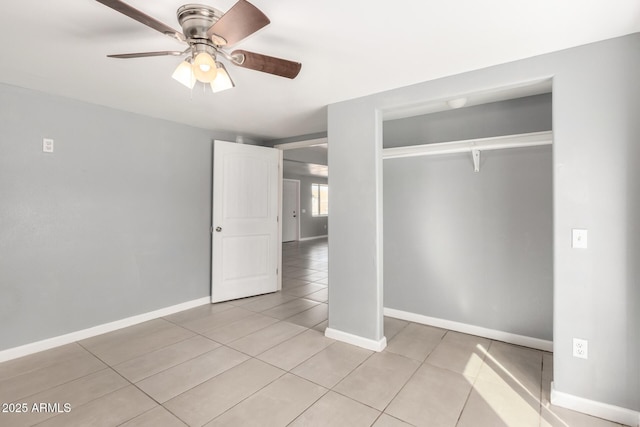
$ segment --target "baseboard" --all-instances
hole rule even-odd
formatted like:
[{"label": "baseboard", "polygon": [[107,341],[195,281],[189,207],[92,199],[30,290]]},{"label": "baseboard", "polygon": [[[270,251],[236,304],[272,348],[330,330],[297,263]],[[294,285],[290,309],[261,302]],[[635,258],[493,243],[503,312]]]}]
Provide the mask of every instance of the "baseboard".
[{"label": "baseboard", "polygon": [[556,390],[552,381],[550,399],[552,404],[558,406],[584,413],[625,425],[634,426],[640,426],[640,412],[576,396]]},{"label": "baseboard", "polygon": [[100,325],[59,336],[0,351],[0,362],[6,361],[75,342],[81,340],[151,320],[210,303],[210,297],[208,296],[168,307]]},{"label": "baseboard", "polygon": [[448,320],[430,317],[422,315],[389,308],[384,308],[384,315],[391,317],[413,322],[460,332],[527,347],[553,352],[553,342],[536,338],[524,336],[516,334]]},{"label": "baseboard", "polygon": [[327,327],[325,330],[325,335],[326,337],[340,341],[357,346],[370,350],[378,352],[382,351],[387,345],[385,337],[378,341],[370,339]]},{"label": "baseboard", "polygon": [[306,241],[319,239],[328,237],[328,235],[322,235],[318,236],[315,236],[300,238],[299,241]]}]

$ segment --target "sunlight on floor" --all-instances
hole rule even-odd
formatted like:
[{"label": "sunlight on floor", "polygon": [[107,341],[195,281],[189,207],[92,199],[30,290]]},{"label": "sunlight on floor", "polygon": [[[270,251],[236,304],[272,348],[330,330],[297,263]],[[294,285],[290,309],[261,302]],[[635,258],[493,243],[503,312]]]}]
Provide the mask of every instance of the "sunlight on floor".
[{"label": "sunlight on floor", "polygon": [[546,390],[541,390],[540,383],[527,375],[526,364],[509,362],[515,366],[510,370],[493,355],[483,345],[477,345],[477,354],[471,355],[468,363],[469,367],[477,366],[477,359],[484,360],[483,367],[473,385],[475,393],[481,398],[483,402],[474,402],[471,396],[469,404],[475,405],[483,404],[500,419],[505,426],[539,425],[543,426],[572,427],[578,424],[568,424],[553,412],[547,399],[541,399]]}]

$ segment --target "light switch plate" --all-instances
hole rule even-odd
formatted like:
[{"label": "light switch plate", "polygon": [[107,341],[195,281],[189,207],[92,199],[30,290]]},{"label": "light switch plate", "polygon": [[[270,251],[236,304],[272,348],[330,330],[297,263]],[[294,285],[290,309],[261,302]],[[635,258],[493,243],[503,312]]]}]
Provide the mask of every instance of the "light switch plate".
[{"label": "light switch plate", "polygon": [[572,229],[572,248],[583,249],[588,249],[588,230],[584,229]]},{"label": "light switch plate", "polygon": [[43,138],[43,152],[45,152],[52,153],[54,150],[54,140],[52,139],[47,138]]}]

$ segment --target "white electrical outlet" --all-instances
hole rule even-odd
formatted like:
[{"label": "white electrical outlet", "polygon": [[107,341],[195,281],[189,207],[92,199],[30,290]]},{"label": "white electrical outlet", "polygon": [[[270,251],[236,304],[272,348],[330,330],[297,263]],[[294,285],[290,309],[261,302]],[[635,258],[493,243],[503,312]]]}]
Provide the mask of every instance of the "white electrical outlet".
[{"label": "white electrical outlet", "polygon": [[573,338],[573,356],[579,358],[588,359],[588,341],[583,339]]}]

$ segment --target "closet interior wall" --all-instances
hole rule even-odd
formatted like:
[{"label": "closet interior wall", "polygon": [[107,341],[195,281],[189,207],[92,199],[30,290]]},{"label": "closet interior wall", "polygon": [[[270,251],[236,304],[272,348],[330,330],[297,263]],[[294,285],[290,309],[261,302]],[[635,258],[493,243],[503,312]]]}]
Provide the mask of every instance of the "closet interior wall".
[{"label": "closet interior wall", "polygon": [[[471,153],[464,153],[389,159],[384,159],[384,308],[549,341],[553,339],[552,185],[552,145],[532,147],[503,149],[482,152],[480,172],[475,172]],[[445,142],[552,130],[552,95],[539,95],[384,122],[384,148]]]}]

